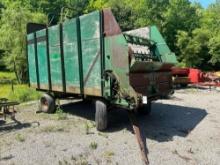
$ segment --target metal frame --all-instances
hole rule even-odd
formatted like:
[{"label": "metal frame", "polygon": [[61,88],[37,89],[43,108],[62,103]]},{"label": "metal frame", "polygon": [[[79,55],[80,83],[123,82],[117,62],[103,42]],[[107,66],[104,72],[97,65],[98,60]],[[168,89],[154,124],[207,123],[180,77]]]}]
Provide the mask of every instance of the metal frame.
[{"label": "metal frame", "polygon": [[80,20],[78,16],[76,19],[76,24],[77,36],[77,40],[78,54],[79,70],[80,86],[80,92],[83,97],[84,97],[84,90],[83,75],[83,69],[82,54],[81,39],[81,35],[80,24]]},{"label": "metal frame", "polygon": [[104,95],[104,86],[105,84],[104,79],[105,63],[105,54],[104,39],[104,22],[103,15],[103,11],[100,11],[100,51],[101,57],[100,55],[101,61],[101,92],[103,97]]},{"label": "metal frame", "polygon": [[49,37],[48,28],[46,28],[46,52],[47,58],[48,72],[48,79],[49,91],[52,91],[51,76],[50,65],[49,50],[49,39],[48,35]]},{"label": "metal frame", "polygon": [[36,69],[37,83],[37,88],[40,89],[39,75],[39,69],[38,66],[39,68],[38,63],[38,59],[37,55],[38,55],[37,45],[37,41],[36,32],[34,34],[34,40],[35,54],[35,61]]},{"label": "metal frame", "polygon": [[60,49],[61,61],[61,65],[62,79],[63,92],[66,93],[66,81],[65,74],[64,61],[64,57],[63,42],[63,27],[61,23],[59,28],[60,32]]}]

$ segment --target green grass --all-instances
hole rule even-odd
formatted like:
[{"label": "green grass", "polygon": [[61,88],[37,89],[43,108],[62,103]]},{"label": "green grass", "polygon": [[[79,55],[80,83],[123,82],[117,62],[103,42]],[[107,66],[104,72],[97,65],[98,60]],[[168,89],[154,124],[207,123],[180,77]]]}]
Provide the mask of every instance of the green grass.
[{"label": "green grass", "polygon": [[25,137],[24,136],[20,134],[16,134],[15,139],[20,142],[24,142],[25,141]]},{"label": "green grass", "polygon": [[95,150],[97,149],[98,145],[96,142],[91,142],[89,146],[90,149]]},{"label": "green grass", "polygon": [[26,102],[28,101],[35,100],[39,99],[41,95],[40,92],[38,92],[34,89],[28,87],[30,86],[23,84],[22,85],[18,84],[14,85],[14,91],[12,91],[12,89],[11,84],[0,84],[0,98],[7,98],[11,100],[22,102]]},{"label": "green grass", "polygon": [[16,80],[16,77],[14,72],[2,71],[0,71],[0,80]]},{"label": "green grass", "polygon": [[[41,93],[36,91],[35,89],[31,88],[26,84],[18,84],[16,80],[16,77],[14,72],[0,71],[0,98],[7,98],[10,100],[18,101],[21,102],[25,102],[33,100],[36,100],[40,98]],[[14,90],[12,90],[12,86],[10,82],[12,79],[14,83]]]}]

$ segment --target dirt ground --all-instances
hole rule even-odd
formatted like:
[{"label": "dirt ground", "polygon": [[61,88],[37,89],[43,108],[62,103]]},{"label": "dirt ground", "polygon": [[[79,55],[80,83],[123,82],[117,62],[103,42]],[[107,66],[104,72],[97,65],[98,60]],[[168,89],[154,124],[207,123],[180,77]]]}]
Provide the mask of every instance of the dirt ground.
[{"label": "dirt ground", "polygon": [[[94,118],[95,110],[92,104],[80,102],[69,102],[61,106],[65,113],[49,114],[36,114],[37,107],[36,102],[25,105],[20,105],[16,115],[17,123],[7,118],[6,122],[0,119],[0,165],[7,165],[13,164],[18,165],[59,165],[63,164],[76,165],[94,165],[98,164],[103,165],[107,164],[124,165],[141,165],[142,163],[139,149],[126,111],[120,110],[112,110],[109,115],[109,128],[104,132],[98,132],[95,128]],[[177,90],[171,99],[167,100],[159,100],[153,103],[152,108],[152,114],[149,116],[139,116],[138,119],[140,123],[143,137],[146,141],[149,152],[150,165],[220,165],[220,92],[215,91],[191,89],[184,90]]]}]

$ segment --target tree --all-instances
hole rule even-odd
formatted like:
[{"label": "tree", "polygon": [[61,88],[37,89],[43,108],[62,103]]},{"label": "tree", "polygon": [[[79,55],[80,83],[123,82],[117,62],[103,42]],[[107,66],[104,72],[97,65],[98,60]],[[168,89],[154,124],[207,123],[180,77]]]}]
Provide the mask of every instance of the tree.
[{"label": "tree", "polygon": [[179,60],[183,62],[188,66],[196,67],[207,70],[218,69],[220,69],[220,31],[219,26],[220,28],[220,17],[219,13],[220,9],[220,3],[218,2],[205,9],[206,10],[201,10],[200,13],[199,26],[190,32],[191,31],[179,31],[177,37],[177,49],[178,47],[180,53],[180,57]]},{"label": "tree", "polygon": [[4,7],[1,11],[1,15],[0,24],[1,24],[0,31],[0,49],[4,50],[4,61],[8,70],[14,71],[17,77],[18,82],[24,82],[26,79],[27,66],[26,59],[26,24],[29,22],[46,23],[47,19],[45,15],[38,12],[32,12],[27,8],[29,7],[24,6],[24,1],[12,1],[8,0],[3,3]]}]

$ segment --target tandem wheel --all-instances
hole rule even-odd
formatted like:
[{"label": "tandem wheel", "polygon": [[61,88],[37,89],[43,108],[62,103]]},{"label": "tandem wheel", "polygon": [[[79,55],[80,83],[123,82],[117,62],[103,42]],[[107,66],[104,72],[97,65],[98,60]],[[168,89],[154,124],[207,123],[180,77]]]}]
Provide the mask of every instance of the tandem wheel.
[{"label": "tandem wheel", "polygon": [[52,96],[46,93],[44,93],[41,97],[39,101],[39,111],[41,112],[50,113],[54,113],[56,109],[55,98]]},{"label": "tandem wheel", "polygon": [[107,105],[104,101],[96,100],[95,105],[96,110],[95,114],[95,118],[96,126],[97,130],[102,131],[106,129],[108,124],[108,116]]}]

